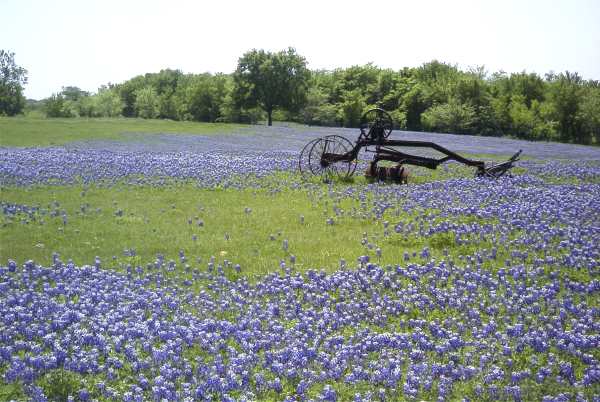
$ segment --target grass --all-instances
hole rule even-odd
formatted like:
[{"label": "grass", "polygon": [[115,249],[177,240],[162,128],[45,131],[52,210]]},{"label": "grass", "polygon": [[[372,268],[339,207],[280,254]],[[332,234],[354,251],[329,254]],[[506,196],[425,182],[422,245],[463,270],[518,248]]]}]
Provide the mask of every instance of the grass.
[{"label": "grass", "polygon": [[[23,188],[19,187],[3,188],[0,199],[4,202],[40,207],[39,211],[33,214],[3,215],[0,222],[0,262],[12,257],[21,264],[28,258],[45,265],[51,264],[51,252],[59,252],[63,261],[70,257],[78,264],[92,264],[97,255],[102,259],[104,267],[118,269],[128,263],[143,265],[153,260],[158,252],[178,262],[178,251],[182,249],[191,265],[205,267],[210,257],[215,256],[220,264],[226,259],[242,266],[242,275],[254,277],[278,270],[280,260],[284,259],[289,266],[291,253],[297,257],[295,268],[300,271],[313,268],[335,271],[339,266],[339,260],[344,257],[350,266],[356,266],[357,256],[368,254],[373,262],[395,264],[403,260],[404,251],[419,252],[425,246],[430,248],[432,257],[441,259],[445,248],[453,259],[489,247],[484,244],[457,246],[450,234],[440,234],[429,238],[419,237],[404,238],[393,231],[394,223],[412,221],[427,210],[411,213],[402,212],[402,198],[378,220],[363,211],[359,199],[338,196],[348,185],[362,186],[365,179],[357,178],[351,184],[338,182],[331,186],[314,183],[295,189],[280,184],[293,182],[298,178],[292,174],[279,174],[266,180],[262,189],[200,189],[190,183],[159,187],[122,185],[111,187],[55,186]],[[37,383],[52,400],[65,400],[85,383],[87,389],[96,389],[92,385],[104,379],[91,376],[83,377],[57,369],[46,374]],[[377,391],[377,386],[366,382],[348,384],[340,381],[331,384],[337,391],[339,400],[352,400],[356,392]],[[569,386],[548,382],[543,390],[536,383],[523,383],[523,395],[526,400],[540,399],[544,392],[556,393],[569,390]],[[413,308],[397,319],[420,318],[430,321],[454,317],[459,313],[453,309],[420,311]],[[25,398],[20,384],[4,384],[0,383],[0,398],[19,400]],[[280,400],[286,395],[293,395],[296,383],[284,381],[282,395],[269,391],[258,394],[260,400]],[[476,378],[457,385],[451,399],[474,394],[474,387],[483,380]],[[110,385],[125,391],[133,375],[124,369],[119,371],[119,380]],[[418,174],[420,182],[444,177],[445,171],[424,171]],[[371,328],[375,331],[403,331],[393,319],[382,328]],[[434,383],[433,390],[421,393],[421,399],[430,400],[436,399],[437,387]],[[318,384],[307,391],[310,397],[317,397],[324,384]],[[393,400],[402,400],[404,394],[398,389],[386,395]],[[343,328],[338,331],[346,337],[351,336],[358,328]],[[474,217],[455,218],[461,222],[487,222]],[[203,355],[199,348],[189,348],[185,356]],[[122,251],[133,248],[138,256],[128,258]],[[390,234],[385,236],[383,224],[388,219]],[[378,246],[384,251],[380,261],[375,250]],[[289,251],[283,250],[283,239],[289,240]],[[367,246],[360,243],[366,231],[368,238]],[[530,351],[525,351],[521,357],[526,364]],[[504,261],[507,256],[500,251],[497,261]],[[93,397],[106,400],[95,391]],[[332,216],[334,220],[333,226],[326,222]],[[557,355],[563,358],[565,353],[556,350]],[[337,216],[334,210],[345,211]]]},{"label": "grass", "polygon": [[167,134],[200,134],[204,135],[233,133],[246,126],[241,125],[221,123],[208,123],[162,120],[150,120],[127,118],[47,118],[25,117],[0,117],[0,146],[16,146],[21,147],[62,145],[70,142],[102,139],[107,140],[128,140],[124,133]]},{"label": "grass", "polygon": [[[51,252],[57,252],[64,258],[72,258],[76,264],[92,264],[97,255],[109,266],[113,264],[113,256],[122,263],[124,249],[133,249],[144,262],[152,259],[159,253],[175,260],[179,258],[177,252],[183,250],[188,260],[195,262],[200,258],[204,264],[211,256],[240,264],[247,274],[264,274],[277,269],[282,258],[289,264],[290,255],[296,255],[296,268],[302,270],[310,268],[335,270],[343,257],[350,266],[363,254],[371,255],[372,261],[378,261],[375,251],[378,246],[384,251],[380,262],[384,264],[401,261],[404,251],[417,252],[427,245],[440,253],[448,241],[443,235],[429,240],[418,238],[402,238],[393,232],[393,223],[412,220],[410,215],[395,216],[390,210],[381,220],[366,219],[349,213],[353,208],[360,208],[358,201],[344,199],[336,205],[317,199],[313,192],[288,189],[275,192],[268,190],[199,189],[191,183],[165,187],[119,186],[115,188],[68,186],[4,189],[1,196],[4,202],[39,207],[40,211],[33,215],[3,216],[0,231],[0,260],[15,259],[20,263],[30,259],[43,264],[51,264]],[[384,235],[383,222],[390,219],[389,236]],[[361,244],[363,233],[367,233],[371,247]],[[345,211],[343,215],[335,216],[334,207]],[[288,251],[283,249],[284,238],[289,242]],[[333,224],[326,223],[332,217]]]},{"label": "grass", "polygon": [[[337,196],[348,186],[362,187],[366,180],[357,172],[357,177],[348,183],[340,182],[327,186],[317,180],[298,188],[289,184],[299,182],[296,174],[279,173],[265,180],[261,189],[199,189],[193,183],[175,184],[160,187],[119,185],[111,187],[74,185],[70,186],[9,187],[0,189],[0,202],[39,207],[35,214],[0,215],[0,262],[4,265],[9,257],[21,264],[30,259],[47,266],[52,263],[52,252],[59,252],[63,261],[72,258],[77,265],[93,264],[96,256],[101,258],[103,267],[119,269],[127,263],[145,265],[160,253],[180,264],[178,250],[184,251],[188,264],[204,268],[212,255],[222,264],[225,260],[242,265],[242,274],[253,278],[278,270],[281,259],[289,266],[292,253],[296,257],[295,268],[301,272],[310,269],[337,270],[343,257],[352,268],[360,255],[370,255],[371,261],[385,265],[402,263],[405,251],[411,255],[428,246],[432,258],[442,259],[446,250],[452,260],[492,246],[484,243],[457,246],[451,233],[439,234],[428,237],[398,235],[393,230],[396,223],[418,222],[418,215],[434,211],[421,210],[406,214],[401,198],[377,220],[367,208],[372,208],[371,198],[362,203],[358,198]],[[51,145],[90,139],[123,139],[126,132],[206,134],[232,132],[242,126],[128,119],[68,119],[0,118],[0,146]],[[85,383],[87,388],[103,378],[83,377],[61,370],[49,372],[36,382],[52,400],[64,400]],[[412,167],[411,184],[472,175],[473,169],[456,164],[447,170],[442,167],[434,171]],[[339,400],[352,400],[355,392],[376,391],[376,385],[363,382],[350,385],[340,381],[332,384],[338,393]],[[427,320],[442,320],[458,315],[453,309],[420,311],[414,308],[400,318],[421,318]],[[524,386],[524,400],[541,399],[541,392],[560,392],[570,387],[547,382],[543,388],[533,383]],[[26,397],[20,384],[6,384],[0,381],[0,400],[22,400]],[[476,378],[457,386],[451,399],[474,394],[473,388],[482,378]],[[126,368],[119,375],[118,386],[125,390],[132,375]],[[496,223],[472,217],[456,217],[455,222]],[[259,395],[260,400],[279,400],[283,397],[271,391]],[[381,331],[400,330],[397,322],[390,320],[384,328],[372,328]],[[203,354],[201,348],[191,348],[184,353],[189,357]],[[508,258],[508,248],[498,251],[498,264]],[[284,383],[284,394],[293,394],[295,382]],[[435,384],[433,390],[422,394],[423,399],[435,399],[437,391]],[[339,332],[347,338],[358,329],[343,327]],[[323,383],[308,390],[311,397],[317,397]],[[402,390],[386,395],[394,400],[403,398]],[[531,350],[522,352],[523,369]],[[495,270],[494,262],[485,261],[484,268]],[[128,256],[123,251],[135,248],[136,256]],[[583,300],[590,304],[598,301],[591,295]],[[491,155],[478,155],[484,159],[497,158]],[[283,240],[288,240],[288,251],[283,248]],[[384,227],[384,221],[389,221],[388,235]],[[376,248],[382,249],[381,259],[377,255]],[[566,353],[555,351],[562,359]],[[363,244],[364,232],[368,240]]]}]

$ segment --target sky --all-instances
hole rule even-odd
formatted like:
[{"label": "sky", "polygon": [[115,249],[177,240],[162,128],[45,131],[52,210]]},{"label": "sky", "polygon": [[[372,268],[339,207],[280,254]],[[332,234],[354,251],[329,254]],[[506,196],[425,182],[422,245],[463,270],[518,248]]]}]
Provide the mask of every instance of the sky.
[{"label": "sky", "polygon": [[25,94],[28,98],[42,99],[60,91],[62,86],[76,86],[94,93],[102,84],[123,82],[137,75],[168,68],[179,69],[186,73],[218,72],[229,73],[234,72],[239,57],[253,48],[276,51],[292,47],[307,60],[309,69],[333,69],[372,62],[379,67],[396,69],[418,66],[433,59],[457,65],[463,69],[483,65],[488,72],[535,72],[542,75],[548,72],[575,71],[586,79],[600,80],[600,0],[398,0],[394,1],[374,0],[296,0],[292,1],[240,0],[53,0],[0,0],[0,48],[14,52],[16,63],[29,71]]}]

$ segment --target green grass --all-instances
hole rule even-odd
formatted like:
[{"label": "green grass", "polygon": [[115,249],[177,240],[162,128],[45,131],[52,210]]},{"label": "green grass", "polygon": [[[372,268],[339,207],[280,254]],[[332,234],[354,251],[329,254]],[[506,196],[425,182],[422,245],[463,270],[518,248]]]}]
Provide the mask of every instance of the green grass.
[{"label": "green grass", "polygon": [[59,119],[27,117],[0,117],[0,146],[20,146],[18,147],[60,145],[76,141],[82,141],[94,139],[121,140],[127,140],[126,133],[163,134],[167,133],[172,134],[180,133],[209,135],[214,134],[224,134],[238,132],[245,126],[233,124],[188,122],[164,120],[150,120],[126,118],[69,118]]},{"label": "green grass", "polygon": [[[317,179],[298,187],[298,174],[279,173],[261,181],[260,189],[200,189],[191,183],[158,187],[117,185],[110,187],[73,185],[69,186],[7,187],[0,189],[0,201],[39,207],[42,211],[32,215],[0,216],[0,262],[4,265],[9,257],[21,264],[30,259],[45,266],[52,262],[52,252],[59,252],[63,261],[72,258],[77,265],[93,264],[96,256],[101,258],[103,267],[120,270],[125,264],[144,265],[154,260],[158,253],[179,263],[178,251],[183,250],[190,265],[204,269],[211,256],[215,256],[217,263],[229,262],[242,265],[242,274],[252,279],[278,270],[281,259],[290,265],[290,255],[296,255],[295,268],[301,272],[311,269],[338,270],[340,259],[345,259],[349,267],[356,267],[359,255],[369,255],[372,261],[383,265],[403,263],[404,252],[420,252],[426,245],[436,260],[454,259],[493,247],[491,243],[484,242],[457,246],[452,233],[439,234],[429,237],[397,235],[393,230],[396,223],[418,222],[419,215],[437,212],[425,209],[404,213],[402,197],[377,220],[370,211],[372,198],[363,203],[357,198],[341,196],[347,186],[363,186],[367,182],[358,171],[356,177],[348,182],[335,181],[330,187]],[[122,139],[125,132],[213,134],[234,131],[242,126],[122,119],[66,119],[0,118],[0,144],[21,146],[58,144],[89,139]],[[61,370],[52,370],[36,382],[52,400],[62,400],[83,386],[91,390],[103,376],[81,376]],[[405,331],[399,327],[399,319],[420,318],[429,321],[455,317],[461,313],[453,309],[417,309],[413,307],[404,314],[388,320],[384,326],[373,326],[372,331]],[[411,183],[416,184],[472,175],[474,170],[457,164],[445,169],[411,168]],[[529,381],[523,388],[524,400],[539,400],[545,391],[555,394],[570,388],[549,381],[542,387]],[[364,382],[350,385],[340,381],[332,384],[338,393],[339,400],[351,400],[355,392],[376,391],[378,386]],[[22,384],[6,384],[0,381],[0,400],[25,400]],[[451,399],[474,394],[474,386],[483,379],[475,378],[456,386]],[[125,366],[111,385],[124,392],[134,377],[130,369]],[[496,261],[484,261],[484,268],[494,272],[509,257],[509,249],[500,247]],[[526,369],[532,350],[527,350],[515,356],[516,368]],[[471,216],[443,218],[461,223],[498,223]],[[281,400],[283,396],[270,391],[258,395],[259,400]],[[186,357],[204,356],[201,348],[193,347],[183,352]],[[431,400],[436,398],[437,384],[430,391],[421,393],[420,399]],[[590,295],[573,301],[597,305],[598,299]],[[284,382],[284,394],[293,394],[297,382]],[[403,400],[403,392],[399,388],[386,396],[392,400]],[[343,327],[338,332],[347,338],[356,332],[357,328]],[[588,273],[573,271],[574,280],[589,280]],[[323,387],[322,383],[309,389],[310,397],[316,397]],[[137,257],[124,256],[124,249],[136,249]],[[481,159],[506,158],[480,154]],[[283,239],[288,240],[289,250],[283,250]],[[389,221],[388,234],[384,230],[384,221]],[[565,359],[565,353],[555,350],[556,355]],[[380,259],[375,253],[378,247],[383,251]],[[525,169],[517,168],[512,173],[523,173]],[[295,322],[286,322],[285,327],[292,327]],[[361,243],[365,232],[367,236],[366,244]],[[103,399],[96,390],[94,398]],[[178,268],[176,275],[186,275]],[[231,269],[226,275],[236,277]],[[535,258],[536,253],[531,252],[529,259]],[[200,280],[194,289],[204,285]],[[403,286],[411,285],[407,278]],[[333,217],[333,225],[326,222]],[[374,192],[367,197],[377,197]],[[410,260],[424,261],[418,257]]]},{"label": "green grass", "polygon": [[[199,256],[205,264],[211,256],[240,264],[247,274],[263,274],[278,269],[281,259],[288,261],[291,254],[297,256],[296,267],[301,270],[311,268],[335,270],[343,257],[351,267],[360,255],[370,254],[376,262],[375,248],[380,247],[384,252],[380,263],[391,263],[400,261],[404,251],[420,251],[426,244],[434,248],[446,248],[446,239],[401,238],[393,232],[393,222],[411,220],[412,216],[390,216],[390,236],[384,236],[383,222],[349,215],[336,216],[332,204],[314,198],[314,192],[286,189],[274,192],[267,190],[213,190],[199,189],[191,184],[164,187],[120,186],[113,188],[67,186],[3,189],[1,199],[6,202],[38,206],[47,212],[32,216],[2,217],[0,232],[0,260],[15,259],[22,264],[27,258],[43,264],[50,264],[52,252],[58,252],[64,259],[71,258],[78,264],[92,264],[97,255],[110,267],[113,255],[123,262],[123,250],[133,248],[145,263],[160,253],[177,260],[179,250],[183,250],[190,261],[196,261]],[[346,211],[359,207],[357,201],[345,199],[336,206]],[[365,231],[373,248],[360,244]],[[288,251],[283,250],[283,239],[288,239]],[[63,223],[63,211],[67,216],[67,224]],[[327,224],[329,217],[334,219],[333,225]],[[197,225],[200,219],[204,226]],[[58,216],[51,216],[53,210]]]},{"label": "green grass", "polygon": [[[341,258],[351,267],[356,265],[359,255],[369,255],[372,261],[384,265],[402,262],[405,251],[412,255],[427,246],[434,257],[441,258],[445,249],[455,256],[471,254],[486,244],[456,245],[453,233],[441,233],[430,237],[402,236],[394,232],[395,223],[417,223],[418,214],[433,212],[424,210],[405,213],[402,198],[379,219],[373,219],[370,199],[364,205],[357,199],[341,196],[347,186],[364,186],[367,180],[358,174],[348,182],[337,181],[331,186],[325,186],[317,177],[299,189],[299,175],[294,173],[277,173],[267,178],[258,180],[260,189],[201,189],[191,183],[166,185],[161,187],[119,185],[110,187],[77,185],[69,186],[8,187],[0,189],[0,201],[38,207],[42,210],[33,216],[22,214],[15,217],[4,215],[0,217],[0,261],[14,259],[20,264],[30,259],[41,264],[51,264],[53,251],[59,253],[63,260],[72,259],[78,265],[93,264],[96,256],[100,257],[105,266],[117,267],[125,263],[145,264],[161,254],[178,262],[178,250],[183,250],[189,263],[204,267],[212,255],[220,262],[226,259],[233,264],[240,264],[244,274],[252,276],[265,274],[277,270],[282,259],[289,265],[291,255],[296,256],[295,269],[322,269],[331,272],[339,268]],[[459,164],[446,169],[413,168],[410,182],[415,184],[471,175],[473,170]],[[471,217],[454,218],[459,223],[494,223]],[[136,259],[124,256],[124,249],[136,249]],[[288,251],[283,249],[283,240],[288,240]],[[382,249],[382,257],[377,257],[376,248]],[[367,234],[367,243],[363,244],[363,235]],[[66,225],[62,217],[67,214]]]},{"label": "green grass", "polygon": [[[346,186],[364,186],[364,178],[358,177],[351,183],[337,182],[330,186],[315,181],[295,190],[291,184],[299,178],[293,174],[281,173],[264,180],[262,189],[200,189],[190,183],[159,187],[118,185],[113,187],[89,186],[10,187],[2,189],[0,201],[40,207],[43,211],[32,215],[2,216],[0,223],[0,262],[13,257],[20,265],[28,258],[45,265],[50,264],[52,252],[59,252],[63,261],[70,257],[78,264],[92,264],[97,255],[102,259],[104,267],[118,269],[128,263],[144,266],[160,253],[179,262],[177,252],[183,249],[191,266],[205,268],[210,256],[215,256],[218,264],[226,260],[242,265],[242,274],[252,278],[278,270],[281,258],[289,265],[290,253],[297,257],[295,268],[301,272],[311,268],[333,271],[339,267],[339,259],[344,258],[350,267],[354,267],[358,256],[368,254],[373,261],[384,265],[402,263],[404,252],[419,251],[428,246],[434,259],[443,259],[443,249],[454,259],[491,246],[485,243],[457,246],[452,234],[439,234],[428,238],[417,236],[406,238],[395,233],[392,228],[396,222],[416,221],[419,215],[436,211],[423,210],[410,213],[402,211],[403,200],[388,210],[381,219],[374,219],[369,210],[362,209],[360,200],[341,196]],[[97,389],[92,385],[102,380],[102,376],[81,376],[55,369],[36,381],[53,400],[63,400],[84,384],[87,389]],[[456,309],[417,309],[413,306],[406,313],[388,320],[384,326],[369,328],[374,331],[406,331],[399,327],[399,319],[419,318],[430,321],[460,316]],[[529,380],[523,386],[524,400],[538,400],[547,392],[556,393],[570,390],[569,386],[548,381],[541,387]],[[379,386],[365,382],[350,384],[340,381],[331,384],[338,393],[339,400],[351,400],[356,392],[377,391]],[[257,394],[259,400],[276,401],[294,393],[297,381],[284,381],[282,395],[270,391]],[[483,378],[477,377],[457,385],[452,394],[451,401],[466,395],[475,395],[474,388]],[[21,385],[0,383],[0,399],[25,399]],[[463,171],[417,170],[419,181],[453,177]],[[127,367],[109,385],[125,392],[134,377]],[[499,249],[497,261],[484,261],[484,268],[493,270],[508,257],[508,250]],[[515,357],[516,368],[526,369],[532,350],[526,350]],[[473,216],[447,218],[459,222],[498,223],[493,220],[485,221]],[[437,387],[435,383],[431,391],[421,393],[420,400],[436,399]],[[186,357],[203,356],[203,351],[197,346],[184,351]],[[386,394],[392,400],[403,400],[403,391],[399,388]],[[325,384],[320,383],[309,389],[308,396],[316,398]],[[358,328],[342,327],[338,332],[346,338],[353,335]],[[136,249],[137,257],[125,257],[123,249]],[[383,223],[389,220],[389,236],[384,235]],[[380,261],[375,254],[376,246],[384,250]],[[283,239],[289,240],[289,251],[283,251]],[[360,244],[366,231],[369,244]],[[107,400],[94,391],[94,399]],[[334,207],[345,211],[336,217]],[[329,217],[334,219],[334,225],[326,224]],[[68,216],[66,226],[62,217],[63,212]],[[562,359],[566,353],[554,351]],[[367,199],[366,204],[370,209],[372,199]],[[590,304],[592,295],[583,300]],[[174,274],[184,275],[179,268]],[[407,278],[403,286],[411,285]],[[236,317],[221,317],[230,321]]]}]

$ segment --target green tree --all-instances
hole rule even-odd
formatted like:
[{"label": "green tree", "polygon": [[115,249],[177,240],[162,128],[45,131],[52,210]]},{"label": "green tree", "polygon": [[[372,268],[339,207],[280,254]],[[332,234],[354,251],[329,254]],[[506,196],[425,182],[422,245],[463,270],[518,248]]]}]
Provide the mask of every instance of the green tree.
[{"label": "green tree", "polygon": [[454,133],[465,134],[470,132],[475,116],[474,108],[470,105],[461,103],[452,98],[448,103],[441,104],[433,106],[423,113],[421,117],[423,126],[426,130],[448,133]]},{"label": "green tree", "polygon": [[594,139],[596,144],[600,145],[600,86],[596,86],[594,87],[590,86],[585,89],[585,93],[579,111],[579,118],[582,122],[583,128],[586,132],[585,138]]},{"label": "green tree", "polygon": [[78,116],[83,117],[94,117],[96,114],[97,105],[96,100],[96,96],[86,96],[79,99],[76,103],[76,107]]},{"label": "green tree", "polygon": [[308,92],[306,105],[302,111],[302,122],[309,125],[330,126],[334,126],[339,125],[339,115],[338,106],[328,103],[327,94],[321,89],[317,87],[311,87]]},{"label": "green tree", "polygon": [[27,70],[17,65],[14,59],[14,53],[0,49],[0,115],[14,116],[22,112],[25,106],[25,98],[23,94],[23,87],[27,82]]},{"label": "green tree", "polygon": [[190,86],[188,102],[188,109],[190,114],[194,120],[199,121],[213,122],[218,120],[222,115],[222,110],[229,87],[228,78],[222,74],[218,74],[214,76],[209,74],[205,74],[196,78]]},{"label": "green tree", "polygon": [[381,74],[381,70],[370,63],[363,66],[352,66],[346,69],[337,70],[333,73],[336,80],[332,100],[334,103],[345,102],[351,102],[356,99],[348,99],[348,94],[354,94],[360,96],[367,104],[375,104],[381,100],[381,96],[379,84],[379,77]]},{"label": "green tree", "polygon": [[150,79],[159,97],[159,117],[162,118],[175,119],[177,116],[177,106],[174,98],[173,98],[180,81],[183,77],[183,73],[179,70],[165,69],[156,74],[152,75]]},{"label": "green tree", "polygon": [[525,96],[518,94],[512,95],[512,97],[509,109],[509,114],[511,121],[511,134],[519,138],[532,139],[534,127],[535,127],[535,115],[533,111],[527,107],[525,102],[526,100]]},{"label": "green tree", "polygon": [[53,118],[68,117],[72,117],[71,112],[69,105],[62,94],[58,93],[59,94],[52,94],[45,102],[45,108],[46,116]]},{"label": "green tree", "polygon": [[424,87],[424,85],[413,80],[411,87],[402,97],[401,109],[406,117],[406,129],[411,130],[419,131],[422,129],[421,120],[421,114],[431,106],[433,102],[428,96]]},{"label": "green tree", "polygon": [[549,98],[553,108],[552,118],[558,122],[558,129],[561,141],[568,142],[573,141],[579,143],[588,143],[590,139],[582,128],[579,111],[582,97],[583,79],[576,73],[571,73],[567,71],[556,76],[550,81]]},{"label": "green tree", "polygon": [[115,90],[104,87],[102,87],[94,97],[94,115],[104,117],[116,117],[121,115],[124,106],[122,101],[120,97]]},{"label": "green tree", "polygon": [[133,117],[137,115],[135,101],[136,103],[136,91],[140,90],[147,87],[152,86],[149,74],[137,76],[121,84],[116,85],[116,89],[120,96],[124,104],[122,114],[126,117]]},{"label": "green tree", "polygon": [[240,106],[248,108],[258,106],[266,112],[269,126],[272,126],[272,116],[274,109],[279,108],[294,112],[298,111],[305,103],[310,73],[306,66],[306,60],[292,48],[274,53],[254,49],[246,53],[239,59],[237,68],[234,74],[234,85],[235,98]]},{"label": "green tree", "polygon": [[62,87],[61,95],[63,96],[65,100],[67,100],[76,102],[85,97],[90,96],[89,92],[81,90],[81,89],[75,86],[65,86],[67,87]]},{"label": "green tree", "polygon": [[144,88],[140,89],[135,92],[135,109],[138,116],[143,118],[150,119],[158,117],[160,112],[159,105],[159,98],[156,92],[156,90],[152,87],[149,86]]},{"label": "green tree", "polygon": [[64,100],[62,108],[62,117],[92,117],[94,113],[94,103],[89,92],[82,90],[75,86],[62,87],[60,94]]},{"label": "green tree", "polygon": [[363,97],[357,88],[353,91],[347,92],[344,96],[345,100],[341,105],[341,110],[343,122],[344,127],[359,127],[363,113],[367,110],[367,104]]}]

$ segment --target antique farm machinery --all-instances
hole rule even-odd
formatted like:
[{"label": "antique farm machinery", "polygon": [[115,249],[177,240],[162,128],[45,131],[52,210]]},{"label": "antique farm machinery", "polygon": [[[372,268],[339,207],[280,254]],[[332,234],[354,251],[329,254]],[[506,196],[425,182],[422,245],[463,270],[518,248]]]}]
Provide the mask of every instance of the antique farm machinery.
[{"label": "antique farm machinery", "polygon": [[[500,177],[507,173],[519,159],[521,149],[505,162],[493,164],[487,164],[482,161],[468,159],[433,142],[391,139],[388,138],[393,130],[393,122],[391,116],[384,110],[377,107],[366,112],[361,119],[360,134],[354,145],[345,137],[338,135],[330,135],[312,140],[303,147],[298,162],[300,172],[304,175],[320,175],[326,181],[335,175],[341,178],[349,178],[355,173],[359,153],[363,148],[374,155],[365,175],[381,180],[390,179],[394,181],[405,183],[408,175],[403,165],[411,165],[434,169],[439,165],[449,161],[455,161],[476,168],[476,176],[496,178]],[[401,151],[396,147],[425,148],[434,149],[445,156],[437,159],[431,157],[414,155]],[[395,166],[389,167],[377,166],[380,161],[394,162]]]}]

